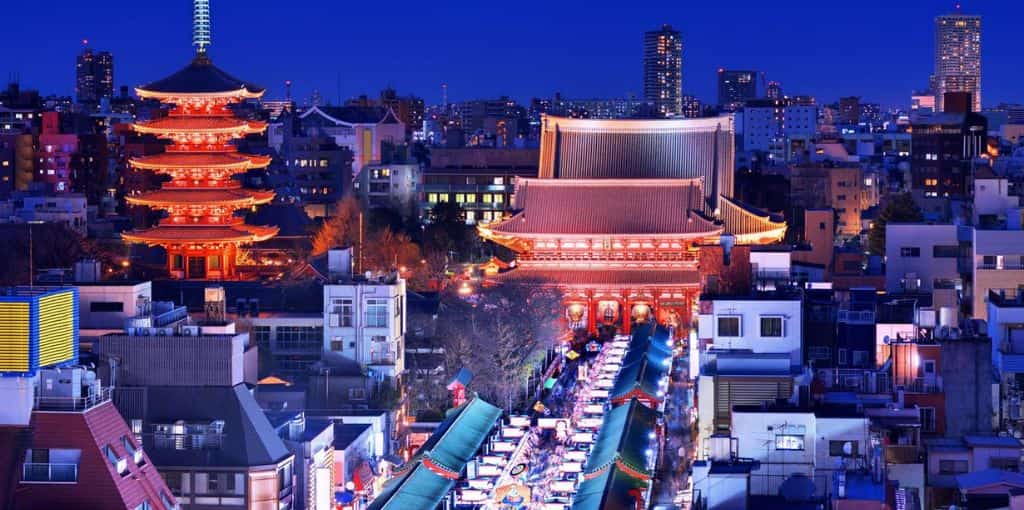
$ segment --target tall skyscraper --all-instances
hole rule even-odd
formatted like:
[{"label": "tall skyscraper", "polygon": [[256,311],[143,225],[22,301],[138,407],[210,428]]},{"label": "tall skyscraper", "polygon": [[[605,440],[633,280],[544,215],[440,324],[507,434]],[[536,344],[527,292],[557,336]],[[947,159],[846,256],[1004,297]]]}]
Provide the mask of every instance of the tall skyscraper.
[{"label": "tall skyscraper", "polygon": [[740,108],[746,101],[757,98],[756,71],[742,71],[718,69],[718,104],[720,109],[727,111],[734,111]]},{"label": "tall skyscraper", "polygon": [[935,105],[937,111],[944,111],[943,95],[948,92],[967,92],[971,94],[973,111],[981,111],[981,16],[956,13],[935,17],[935,26]]},{"label": "tall skyscraper", "polygon": [[664,25],[658,30],[644,32],[644,100],[654,106],[658,113],[667,117],[682,114],[682,41],[680,32],[675,30],[669,25]]},{"label": "tall skyscraper", "polygon": [[113,58],[110,52],[95,52],[87,46],[76,59],[76,98],[78,103],[99,103],[102,98],[113,98]]},{"label": "tall skyscraper", "polygon": [[783,93],[781,84],[777,81],[769,81],[767,85],[765,93],[765,98],[773,100],[779,100],[783,98]]}]

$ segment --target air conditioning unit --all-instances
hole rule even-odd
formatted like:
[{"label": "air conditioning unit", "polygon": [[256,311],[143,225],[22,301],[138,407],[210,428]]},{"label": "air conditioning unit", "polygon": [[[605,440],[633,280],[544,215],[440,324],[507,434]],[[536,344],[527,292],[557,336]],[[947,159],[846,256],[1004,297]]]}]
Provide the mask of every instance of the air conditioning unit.
[{"label": "air conditioning unit", "polygon": [[200,332],[200,327],[195,325],[186,325],[180,327],[181,335],[186,336],[199,336]]},{"label": "air conditioning unit", "polygon": [[136,328],[136,335],[143,336],[149,336],[153,333],[152,332],[150,328]]}]

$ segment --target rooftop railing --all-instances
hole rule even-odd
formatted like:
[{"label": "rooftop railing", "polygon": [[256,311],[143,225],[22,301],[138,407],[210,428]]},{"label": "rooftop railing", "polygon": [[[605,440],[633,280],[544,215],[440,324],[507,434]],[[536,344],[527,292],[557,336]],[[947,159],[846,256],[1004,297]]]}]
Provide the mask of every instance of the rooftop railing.
[{"label": "rooftop railing", "polygon": [[35,399],[35,409],[42,411],[62,411],[83,412],[110,400],[112,393],[112,387],[105,387],[81,397],[59,396],[53,396],[41,395],[37,392]]},{"label": "rooftop railing", "polygon": [[27,462],[23,464],[22,483],[77,483],[78,479],[78,464],[74,463],[45,463]]}]

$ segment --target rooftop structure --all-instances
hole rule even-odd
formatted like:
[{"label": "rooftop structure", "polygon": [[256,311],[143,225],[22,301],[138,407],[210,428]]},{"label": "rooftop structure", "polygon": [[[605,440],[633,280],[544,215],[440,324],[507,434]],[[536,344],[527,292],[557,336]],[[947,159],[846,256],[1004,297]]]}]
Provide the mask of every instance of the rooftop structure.
[{"label": "rooftop structure", "polygon": [[163,247],[167,252],[167,267],[172,277],[192,279],[238,279],[239,247],[272,238],[278,228],[248,225],[234,215],[236,211],[249,209],[272,201],[273,193],[242,189],[231,177],[252,168],[266,167],[270,161],[268,157],[240,154],[231,140],[266,130],[266,123],[238,118],[228,106],[240,101],[262,97],[264,90],[228,74],[213,64],[206,51],[210,41],[208,3],[198,0],[194,7],[196,56],[190,64],[172,75],[135,89],[141,99],[154,99],[173,106],[168,116],[134,124],[135,131],[172,141],[166,153],[130,159],[133,168],[151,170],[172,177],[160,190],[127,197],[129,204],[165,210],[168,215],[155,227],[122,234],[125,241]]}]

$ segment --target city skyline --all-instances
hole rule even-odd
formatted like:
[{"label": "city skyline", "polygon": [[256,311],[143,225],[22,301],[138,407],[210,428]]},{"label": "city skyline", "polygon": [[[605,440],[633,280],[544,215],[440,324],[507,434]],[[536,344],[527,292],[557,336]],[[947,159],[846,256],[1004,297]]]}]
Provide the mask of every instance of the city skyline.
[{"label": "city skyline", "polygon": [[[302,100],[315,90],[332,103],[389,86],[424,97],[430,105],[441,102],[441,83],[447,83],[451,101],[508,95],[522,102],[560,92],[565,97],[642,97],[643,33],[669,23],[683,34],[683,91],[709,103],[715,101],[716,68],[754,69],[781,83],[788,94],[809,94],[828,102],[850,94],[887,106],[908,105],[911,91],[927,88],[929,75],[933,72],[934,17],[954,11],[950,2],[936,1],[894,8],[879,1],[864,2],[856,11],[795,0],[785,13],[744,1],[730,9],[714,6],[664,6],[622,14],[606,8],[582,9],[572,5],[545,6],[546,16],[537,16],[537,5],[499,14],[493,7],[461,4],[430,10],[409,6],[384,21],[372,9],[357,7],[343,11],[329,3],[311,0],[301,3],[310,11],[286,25],[278,23],[279,4],[256,0],[241,7],[214,3],[212,8],[217,15],[211,54],[219,64],[268,88],[267,98],[284,97],[284,80],[292,80],[293,97]],[[167,64],[186,58],[191,49],[188,30],[123,30],[160,19],[165,26],[187,26],[189,11],[171,3],[139,6],[116,0],[101,7],[59,1],[57,10],[69,15],[46,21],[58,35],[34,45],[16,45],[0,50],[0,71],[19,76],[22,86],[72,96],[74,83],[71,65],[86,38],[93,50],[113,52],[117,63],[115,86],[139,86],[149,77],[174,71]],[[1024,78],[1024,72],[1013,65],[1013,17],[998,14],[1012,3],[998,0],[984,5],[965,5],[962,12],[983,16],[984,104],[1022,101],[1013,85]],[[18,0],[10,6],[12,40],[26,40],[45,15],[32,9],[32,3]],[[839,78],[822,70],[844,64],[853,67]],[[494,21],[480,26],[469,23],[474,18]],[[54,73],[56,63],[65,61],[69,64]],[[877,19],[889,20],[880,30]],[[460,30],[443,30],[452,23]],[[758,39],[772,44],[749,44]]]}]

